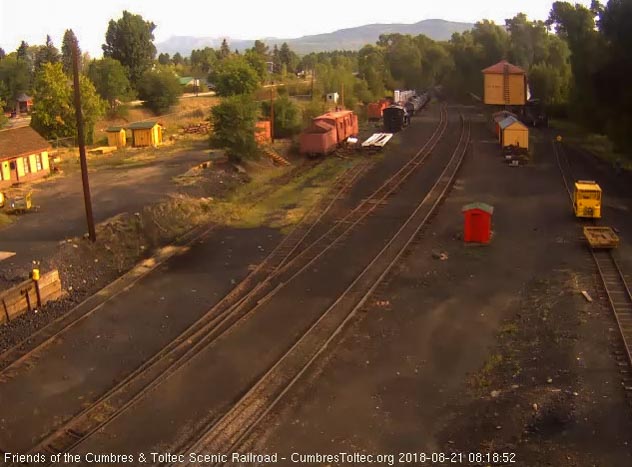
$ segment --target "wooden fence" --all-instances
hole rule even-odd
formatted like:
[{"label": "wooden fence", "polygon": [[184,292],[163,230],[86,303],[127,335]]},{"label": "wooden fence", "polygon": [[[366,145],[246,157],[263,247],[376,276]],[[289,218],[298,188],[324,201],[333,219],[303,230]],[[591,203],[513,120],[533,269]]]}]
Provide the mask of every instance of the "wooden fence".
[{"label": "wooden fence", "polygon": [[30,279],[0,293],[0,324],[4,324],[27,312],[38,309],[43,305],[49,301],[58,299],[62,294],[61,283],[58,270],[54,270],[42,275],[38,281]]}]

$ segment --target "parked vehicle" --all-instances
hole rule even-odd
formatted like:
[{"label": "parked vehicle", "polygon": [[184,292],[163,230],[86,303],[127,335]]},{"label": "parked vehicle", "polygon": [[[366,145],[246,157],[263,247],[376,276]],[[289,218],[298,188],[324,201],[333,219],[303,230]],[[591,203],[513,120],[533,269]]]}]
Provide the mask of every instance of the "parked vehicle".
[{"label": "parked vehicle", "polygon": [[344,110],[342,111],[330,112],[313,119],[311,124],[300,136],[300,153],[313,156],[327,155],[332,152],[349,138],[358,134],[358,120],[357,115],[352,111]]},{"label": "parked vehicle", "polygon": [[367,107],[367,116],[369,120],[373,121],[377,120],[381,120],[383,116],[383,110],[391,104],[390,100],[386,99],[382,99],[377,102],[369,103]]},{"label": "parked vehicle", "polygon": [[398,132],[409,125],[410,121],[410,115],[404,106],[398,105],[392,105],[384,109],[383,116],[384,132],[394,133]]},{"label": "parked vehicle", "polygon": [[600,187],[595,181],[585,180],[578,180],[574,186],[573,201],[574,213],[576,217],[589,218],[595,218],[597,219],[601,217],[601,211],[602,191]]}]

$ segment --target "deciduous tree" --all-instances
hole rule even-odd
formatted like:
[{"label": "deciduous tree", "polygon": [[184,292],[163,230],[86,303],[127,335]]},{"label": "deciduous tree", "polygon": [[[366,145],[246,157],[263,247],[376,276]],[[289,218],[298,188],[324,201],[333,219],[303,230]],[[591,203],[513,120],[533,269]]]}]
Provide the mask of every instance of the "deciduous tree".
[{"label": "deciduous tree", "polygon": [[127,77],[124,67],[117,60],[107,57],[102,58],[104,59],[91,61],[88,68],[88,75],[94,84],[97,91],[101,98],[107,101],[111,110],[115,109],[118,101],[130,100],[133,95],[130,83]]},{"label": "deciduous tree", "polygon": [[[48,139],[69,137],[76,136],[76,121],[73,101],[74,97],[72,86],[68,76],[64,73],[61,63],[44,63],[36,76],[33,102],[31,126]],[[103,114],[105,105],[97,94],[93,84],[86,76],[80,75],[80,87],[82,102],[82,113],[84,121],[87,143],[93,142],[94,126],[96,122]]]},{"label": "deciduous tree", "polygon": [[260,79],[256,72],[244,57],[238,56],[233,56],[219,63],[217,68],[211,75],[211,79],[215,84],[217,93],[221,96],[229,96],[241,94],[248,94],[252,93],[259,87]]},{"label": "deciduous tree", "polygon": [[259,107],[248,95],[238,95],[223,99],[221,103],[213,107],[211,111],[211,120],[214,130],[210,140],[212,146],[225,149],[228,157],[234,161],[239,161],[244,158],[252,158],[256,156],[258,151],[258,146],[255,139],[255,131]]},{"label": "deciduous tree", "polygon": [[176,75],[169,68],[163,67],[152,70],[146,71],[139,83],[138,88],[139,97],[145,101],[145,105],[158,115],[167,112],[173,105],[177,103],[179,97],[182,93],[182,89]]},{"label": "deciduous tree", "polygon": [[157,27],[153,22],[145,21],[142,16],[125,11],[119,20],[110,20],[106,34],[106,40],[102,47],[105,57],[109,57],[117,60],[127,68],[130,81],[133,86],[137,86],[142,76],[151,66],[156,54],[156,48],[153,42],[154,38],[153,30]]}]

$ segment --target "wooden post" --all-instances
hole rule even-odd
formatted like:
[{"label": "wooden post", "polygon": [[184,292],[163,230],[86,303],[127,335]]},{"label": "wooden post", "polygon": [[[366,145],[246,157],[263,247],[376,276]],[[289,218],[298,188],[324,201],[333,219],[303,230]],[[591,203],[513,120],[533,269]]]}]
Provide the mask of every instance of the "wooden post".
[{"label": "wooden post", "polygon": [[270,120],[270,132],[271,142],[274,143],[274,89],[272,86],[270,89],[270,103],[271,107]]},{"label": "wooden post", "polygon": [[96,241],[96,234],[90,193],[84,132],[84,123],[81,108],[81,97],[80,90],[78,46],[77,42],[74,42],[72,51],[73,65],[74,99],[77,127],[77,134],[80,157],[85,209],[88,227],[89,237],[92,242]]},{"label": "wooden post", "polygon": [[344,83],[342,83],[341,94],[341,109],[344,110]]}]

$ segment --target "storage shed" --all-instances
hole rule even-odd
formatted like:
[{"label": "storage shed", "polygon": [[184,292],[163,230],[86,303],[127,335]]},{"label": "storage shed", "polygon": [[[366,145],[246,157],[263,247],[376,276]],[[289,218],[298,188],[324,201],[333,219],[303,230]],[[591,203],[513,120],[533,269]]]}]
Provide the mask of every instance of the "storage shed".
[{"label": "storage shed", "polygon": [[529,149],[529,130],[525,125],[514,117],[508,117],[499,123],[500,133],[500,142],[502,147],[513,146]]},{"label": "storage shed", "polygon": [[121,148],[125,147],[127,143],[127,137],[125,128],[121,127],[110,127],[105,130],[107,135],[108,142],[108,146],[114,147]]},{"label": "storage shed", "polygon": [[13,184],[44,177],[50,173],[49,160],[50,145],[45,139],[29,126],[0,131],[0,187],[7,187]]},{"label": "storage shed", "polygon": [[521,68],[510,63],[504,60],[481,71],[484,76],[484,103],[494,105],[525,105],[527,98],[527,76],[525,71]]},{"label": "storage shed", "polygon": [[504,110],[502,111],[496,112],[492,114],[492,123],[494,130],[495,134],[500,142],[500,123],[508,117],[513,117],[518,119],[517,115],[508,111]]},{"label": "storage shed", "polygon": [[255,130],[255,139],[258,144],[265,144],[270,143],[272,139],[271,136],[271,122],[268,120],[261,120],[256,123]]},{"label": "storage shed", "polygon": [[145,147],[152,146],[156,147],[162,143],[162,128],[160,124],[156,122],[151,121],[147,122],[139,122],[130,124],[128,128],[132,131],[133,147]]},{"label": "storage shed", "polygon": [[329,103],[337,104],[339,100],[339,94],[336,92],[332,93],[328,93],[326,96],[326,102]]},{"label": "storage shed", "polygon": [[490,242],[491,236],[491,221],[494,209],[491,205],[479,202],[475,202],[463,206],[462,211],[464,215],[464,231],[463,238],[465,242],[472,243],[479,243],[486,244]]}]

